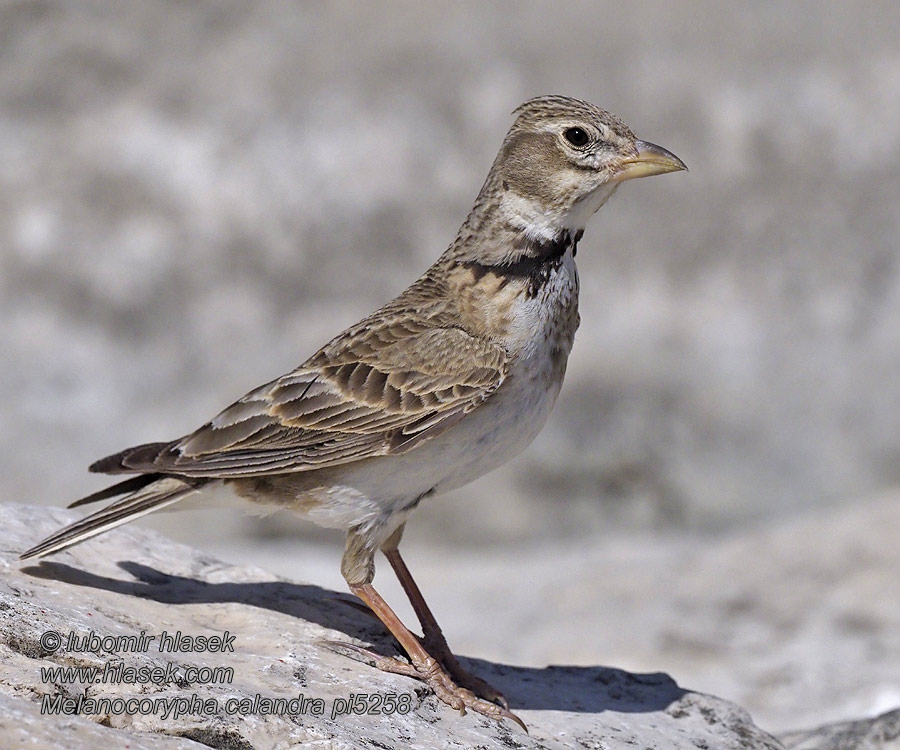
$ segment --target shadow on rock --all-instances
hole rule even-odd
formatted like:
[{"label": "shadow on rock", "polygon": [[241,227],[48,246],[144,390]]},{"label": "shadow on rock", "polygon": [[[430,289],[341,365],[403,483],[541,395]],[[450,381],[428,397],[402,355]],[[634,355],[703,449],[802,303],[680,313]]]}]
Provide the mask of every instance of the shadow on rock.
[{"label": "shadow on rock", "polygon": [[463,664],[505,694],[512,710],[546,710],[595,713],[610,711],[625,713],[645,713],[663,710],[689,692],[679,687],[671,677],[663,673],[633,673],[609,667],[595,666],[568,666],[552,665],[542,668],[506,665],[473,658],[459,658]]},{"label": "shadow on rock", "polygon": [[[119,566],[136,580],[121,580],[98,575],[60,563],[41,561],[39,565],[24,567],[21,572],[31,576],[143,598],[167,604],[237,603],[269,610],[305,620],[381,646],[383,651],[396,650],[396,644],[377,619],[355,598],[313,585],[280,581],[211,583],[191,578],[166,574],[149,566],[129,561],[119,562]],[[459,657],[464,665],[506,694],[511,709],[564,711],[597,713],[604,711],[643,713],[663,710],[689,692],[679,687],[673,679],[664,673],[637,674],[609,667],[557,666],[538,668],[507,665],[474,658]]]}]

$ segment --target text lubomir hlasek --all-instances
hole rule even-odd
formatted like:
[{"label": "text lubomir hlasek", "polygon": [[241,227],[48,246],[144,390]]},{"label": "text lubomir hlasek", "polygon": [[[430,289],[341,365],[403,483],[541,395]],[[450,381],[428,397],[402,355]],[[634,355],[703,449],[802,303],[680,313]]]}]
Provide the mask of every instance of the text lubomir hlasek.
[{"label": "text lubomir hlasek", "polygon": [[220,635],[209,636],[184,634],[179,630],[174,633],[163,631],[159,635],[149,634],[142,630],[140,634],[127,636],[98,635],[93,631],[80,635],[74,632],[69,632],[65,642],[65,651],[77,652],[145,653],[155,646],[155,650],[160,653],[234,653],[234,643],[236,636],[227,631]]}]

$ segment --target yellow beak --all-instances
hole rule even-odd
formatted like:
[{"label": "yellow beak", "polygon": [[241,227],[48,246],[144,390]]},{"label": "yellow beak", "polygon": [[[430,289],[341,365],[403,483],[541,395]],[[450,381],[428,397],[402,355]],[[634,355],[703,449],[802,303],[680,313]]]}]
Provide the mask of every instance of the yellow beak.
[{"label": "yellow beak", "polygon": [[639,140],[635,141],[636,154],[625,159],[621,163],[621,170],[614,178],[619,181],[680,171],[686,171],[687,167],[682,160],[666,149],[655,144]]}]

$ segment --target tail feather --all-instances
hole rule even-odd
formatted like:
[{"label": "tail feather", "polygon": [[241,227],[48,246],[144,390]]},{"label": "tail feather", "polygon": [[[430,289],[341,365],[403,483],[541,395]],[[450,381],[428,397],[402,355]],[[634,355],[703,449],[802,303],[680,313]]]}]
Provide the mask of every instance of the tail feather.
[{"label": "tail feather", "polygon": [[80,499],[69,504],[67,508],[73,508],[128,493],[132,493],[144,487],[161,478],[162,474],[142,474],[118,483]]},{"label": "tail feather", "polygon": [[158,442],[160,443],[150,443],[132,447],[95,461],[89,468],[90,472],[111,474],[120,473],[128,473],[146,471],[153,471],[154,461],[159,454],[172,447],[173,443]]},{"label": "tail feather", "polygon": [[[22,554],[19,559],[25,559],[45,556],[65,549],[125,523],[172,504],[197,491],[202,483],[189,483],[177,478],[163,476],[141,486],[129,495],[58,531]],[[113,486],[108,491],[115,495],[130,489],[126,487],[118,492],[111,492],[132,482],[137,486],[139,477]],[[93,501],[91,496],[75,503],[80,504]]]}]

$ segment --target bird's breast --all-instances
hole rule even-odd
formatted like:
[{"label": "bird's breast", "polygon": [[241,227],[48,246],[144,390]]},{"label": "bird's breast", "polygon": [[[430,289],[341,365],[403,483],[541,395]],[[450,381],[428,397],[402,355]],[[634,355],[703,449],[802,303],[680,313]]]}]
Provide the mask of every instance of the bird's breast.
[{"label": "bird's breast", "polygon": [[511,322],[507,329],[504,343],[516,360],[516,369],[524,370],[537,378],[562,379],[580,320],[578,309],[579,279],[573,255],[570,250],[561,259],[557,266],[548,269],[545,276],[537,287],[522,289],[509,300]]},{"label": "bird's breast", "polygon": [[496,293],[495,303],[504,309],[505,326],[501,340],[512,356],[508,374],[498,390],[482,405],[446,434],[446,443],[439,438],[429,447],[449,459],[454,468],[435,488],[439,491],[455,488],[501,465],[519,453],[533,441],[549,417],[561,388],[568,358],[578,324],[578,276],[573,257],[569,251],[555,269],[550,270],[545,281],[531,294],[514,280]]},{"label": "bird's breast", "polygon": [[578,309],[579,282],[574,257],[574,245],[570,245],[565,251],[542,265],[531,261],[504,266],[485,266],[477,264],[464,264],[456,267],[450,274],[455,303],[462,321],[475,335],[502,343],[513,358],[536,360],[546,357],[558,361],[568,355],[579,322]]}]

